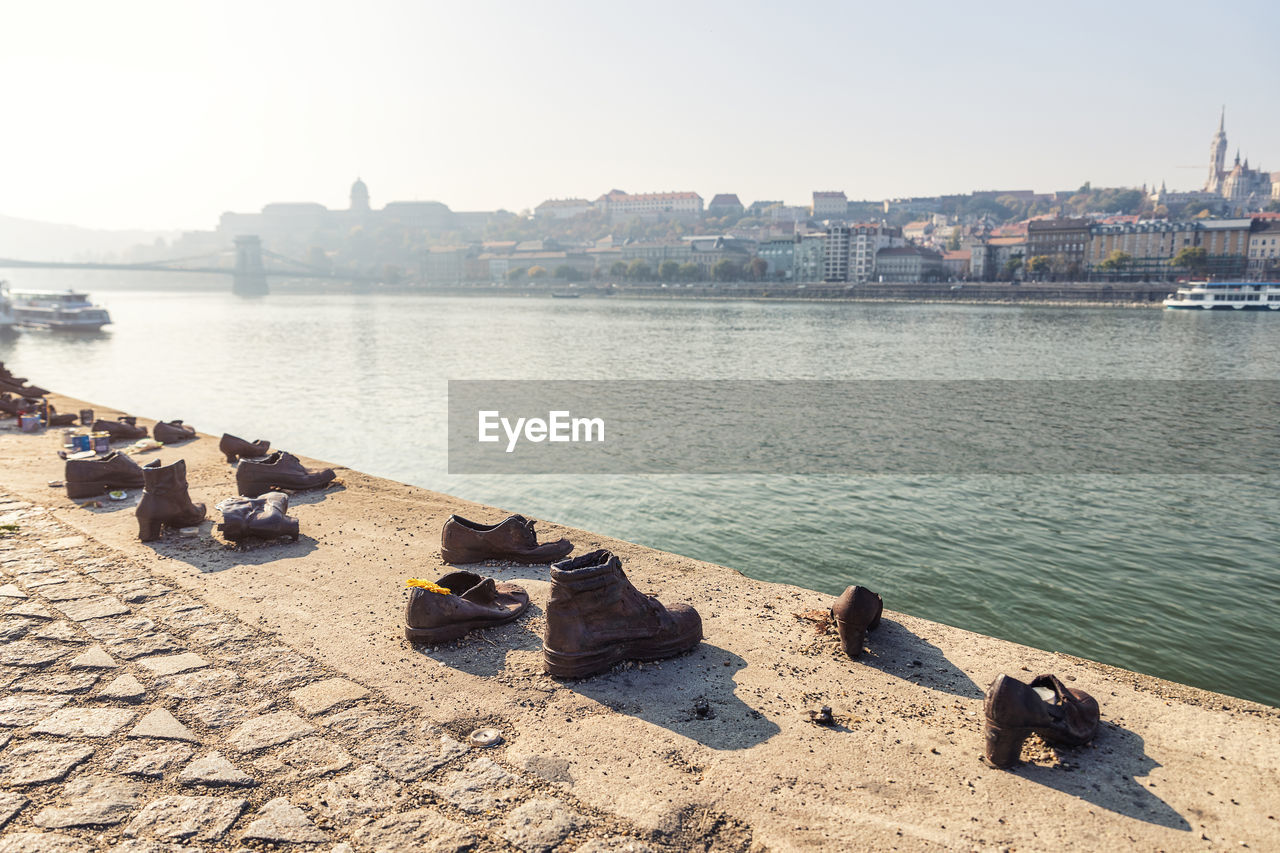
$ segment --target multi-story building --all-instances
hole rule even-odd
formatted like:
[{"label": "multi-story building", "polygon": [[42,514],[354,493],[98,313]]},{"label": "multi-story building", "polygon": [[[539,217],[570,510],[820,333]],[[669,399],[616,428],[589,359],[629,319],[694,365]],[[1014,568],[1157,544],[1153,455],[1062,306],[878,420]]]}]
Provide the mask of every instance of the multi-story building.
[{"label": "multi-story building", "polygon": [[1255,219],[1251,230],[1248,247],[1247,277],[1253,280],[1280,280],[1280,219]]},{"label": "multi-story building", "polygon": [[715,266],[723,260],[729,260],[736,264],[741,265],[749,261],[755,248],[755,243],[726,236],[709,235],[684,238],[690,250],[689,262],[696,264],[704,278],[711,280]]},{"label": "multi-story building", "polygon": [[876,257],[876,281],[883,283],[913,283],[937,281],[944,277],[943,257],[940,252],[916,246],[900,246],[886,248],[879,250]]},{"label": "multi-story building", "polygon": [[792,280],[796,282],[817,282],[823,279],[825,255],[826,235],[822,230],[811,232],[798,232],[795,237],[795,248],[792,263],[793,267]]},{"label": "multi-story building", "polygon": [[758,245],[757,256],[765,260],[768,265],[765,276],[769,280],[789,281],[793,279],[794,271],[793,265],[796,252],[797,241],[796,237],[781,239],[773,239],[765,241]]},{"label": "multi-story building", "polygon": [[881,223],[859,223],[854,225],[832,224],[826,230],[822,280],[829,282],[866,282],[874,279],[877,254],[882,248],[899,247],[904,245],[902,228],[888,226]]},{"label": "multi-story building", "polygon": [[736,194],[726,194],[722,193],[714,196],[707,206],[707,216],[722,217],[728,215],[742,215],[745,209]]},{"label": "multi-story building", "polygon": [[535,208],[534,214],[536,219],[545,220],[560,220],[576,218],[590,213],[595,209],[592,203],[585,199],[554,199],[544,201]]},{"label": "multi-story building", "polygon": [[1135,280],[1172,279],[1187,272],[1174,267],[1171,262],[1184,248],[1204,248],[1207,256],[1204,273],[1221,277],[1236,277],[1245,274],[1253,224],[1251,219],[1178,221],[1152,220],[1098,224],[1091,226],[1085,266],[1092,274],[1102,272],[1101,265],[1118,252],[1129,258],[1123,267],[1104,271],[1109,277]]},{"label": "multi-story building", "polygon": [[703,199],[694,191],[631,194],[618,190],[613,190],[596,199],[594,206],[606,214],[611,221],[617,222],[636,218],[658,220],[671,219],[685,221],[701,220],[703,213]]},{"label": "multi-story building", "polygon": [[1070,278],[1082,276],[1090,237],[1091,220],[1087,219],[1057,218],[1033,220],[1028,223],[1026,250],[1028,262],[1038,257],[1050,258],[1050,271],[1053,276]]},{"label": "multi-story building", "polygon": [[813,218],[818,220],[833,219],[842,219],[846,217],[848,212],[848,201],[843,191],[814,191],[812,195],[813,202],[812,211]]},{"label": "multi-story building", "polygon": [[970,278],[977,281],[1013,280],[1019,277],[1021,266],[1026,256],[1027,240],[1025,235],[1009,234],[997,236],[985,235],[971,239],[963,245],[970,253]]},{"label": "multi-story building", "polygon": [[620,248],[619,259],[628,264],[638,259],[647,263],[656,275],[662,262],[670,260],[683,264],[690,261],[692,252],[687,241],[679,242],[635,242],[623,244]]}]

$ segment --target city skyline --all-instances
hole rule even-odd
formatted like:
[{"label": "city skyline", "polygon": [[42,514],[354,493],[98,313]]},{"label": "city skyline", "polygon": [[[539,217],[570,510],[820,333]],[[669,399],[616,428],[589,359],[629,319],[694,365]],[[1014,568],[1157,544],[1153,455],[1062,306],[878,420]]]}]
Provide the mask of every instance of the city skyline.
[{"label": "city skyline", "polygon": [[358,11],[339,5],[280,2],[263,8],[240,3],[23,8],[13,12],[1,65],[12,86],[0,215],[102,228],[208,229],[223,211],[255,210],[272,201],[312,201],[341,209],[355,175],[369,183],[375,208],[392,200],[435,200],[455,210],[532,209],[547,198],[595,198],[615,187],[631,192],[684,190],[804,204],[814,190],[843,190],[851,200],[946,194],[992,189],[1067,190],[1081,185],[1201,187],[1209,144],[1224,103],[1230,148],[1265,170],[1280,171],[1280,124],[1270,86],[1280,65],[1266,41],[1280,12],[1266,3],[1243,3],[1221,22],[1233,34],[1229,68],[1215,59],[1194,6],[1168,3],[1078,4],[1068,13],[1013,4],[984,4],[982,16],[952,4],[923,3],[904,8],[818,2],[793,12],[762,4],[650,5],[643,17],[584,3],[455,7],[436,3],[380,3]]}]

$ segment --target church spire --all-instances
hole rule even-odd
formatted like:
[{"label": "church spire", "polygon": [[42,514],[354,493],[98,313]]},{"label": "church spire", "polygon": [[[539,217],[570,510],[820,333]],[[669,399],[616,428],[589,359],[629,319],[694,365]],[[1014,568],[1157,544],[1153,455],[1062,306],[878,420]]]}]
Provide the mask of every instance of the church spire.
[{"label": "church spire", "polygon": [[1225,133],[1225,104],[1221,107],[1220,122],[1218,130],[1219,133]]}]

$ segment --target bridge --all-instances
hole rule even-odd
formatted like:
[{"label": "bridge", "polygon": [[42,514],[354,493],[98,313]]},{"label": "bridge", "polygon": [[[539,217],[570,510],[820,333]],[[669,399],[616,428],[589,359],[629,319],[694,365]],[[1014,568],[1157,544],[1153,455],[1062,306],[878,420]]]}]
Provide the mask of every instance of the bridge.
[{"label": "bridge", "polygon": [[[252,297],[268,293],[267,276],[336,280],[358,282],[371,282],[381,280],[365,275],[327,271],[264,249],[259,237],[250,235],[236,236],[234,249],[209,255],[133,264],[35,261],[8,259],[0,259],[0,268],[53,269],[65,269],[185,273],[229,275],[233,277],[233,293]],[[234,255],[234,264],[206,265],[218,260],[229,260]],[[264,257],[272,259],[276,264],[270,268],[264,263]]]}]

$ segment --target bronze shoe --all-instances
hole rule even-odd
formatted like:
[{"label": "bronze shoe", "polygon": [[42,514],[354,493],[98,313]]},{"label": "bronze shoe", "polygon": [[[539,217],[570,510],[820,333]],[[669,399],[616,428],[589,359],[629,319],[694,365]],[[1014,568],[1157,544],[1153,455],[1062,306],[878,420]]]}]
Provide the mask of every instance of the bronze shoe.
[{"label": "bronze shoe", "polygon": [[196,437],[196,430],[192,427],[184,426],[181,419],[165,422],[157,422],[152,430],[153,438],[163,444],[172,444],[188,440]]},{"label": "bronze shoe", "polygon": [[266,440],[257,440],[253,442],[249,442],[235,436],[224,433],[219,443],[219,450],[225,455],[227,463],[235,463],[237,458],[250,457],[264,457],[269,454],[270,442]]},{"label": "bronze shoe", "polygon": [[242,459],[236,470],[237,487],[242,496],[259,497],[263,492],[280,489],[303,490],[321,488],[328,485],[335,477],[335,472],[329,468],[312,470],[303,466],[296,456],[283,451],[277,451],[262,459]]},{"label": "bronze shoe", "polygon": [[1023,742],[1033,732],[1049,743],[1076,746],[1089,742],[1096,734],[1099,723],[1100,711],[1097,701],[1084,691],[1069,689],[1054,675],[1038,675],[1028,684],[1003,674],[995,679],[988,691],[984,702],[986,757],[995,767],[1004,768],[1018,763]]},{"label": "bronze shoe", "polygon": [[861,586],[849,586],[836,601],[831,609],[842,645],[846,654],[854,660],[861,656],[867,631],[875,629],[880,623],[882,611],[882,600],[879,595]]},{"label": "bronze shoe", "polygon": [[459,638],[472,630],[490,627],[513,621],[526,611],[529,605],[528,593],[516,584],[495,582],[493,578],[464,571],[454,571],[439,579],[434,586],[445,593],[422,586],[412,587],[405,613],[405,636],[410,642],[436,644]]},{"label": "bronze shoe", "polygon": [[139,526],[139,540],[151,541],[160,537],[163,526],[175,528],[188,527],[198,524],[205,518],[205,504],[193,504],[189,496],[185,460],[180,460],[168,466],[161,466],[157,459],[141,469],[144,475],[144,491],[136,510],[136,516]]},{"label": "bronze shoe", "polygon": [[441,552],[445,563],[473,563],[488,560],[510,561],[528,564],[540,564],[551,563],[568,555],[573,549],[573,544],[563,538],[554,542],[539,544],[534,528],[535,522],[520,515],[513,515],[496,524],[485,525],[452,514],[443,527]]},{"label": "bronze shoe", "polygon": [[137,426],[133,421],[133,417],[123,417],[114,421],[103,419],[95,420],[91,428],[92,432],[107,432],[110,436],[110,440],[114,441],[121,440],[135,440],[147,437],[148,433],[147,428]]},{"label": "bronze shoe", "polygon": [[117,452],[112,452],[103,457],[91,459],[67,460],[64,467],[64,480],[68,497],[75,499],[97,496],[114,489],[140,488],[144,486],[144,472],[131,458]]},{"label": "bronze shoe", "polygon": [[298,519],[288,516],[288,496],[281,492],[271,491],[257,498],[237,497],[221,501],[216,507],[223,514],[224,520],[218,527],[229,541],[238,541],[251,537],[268,540],[289,536],[294,543],[299,539]]},{"label": "bronze shoe", "polygon": [[702,622],[696,610],[685,603],[668,607],[638,591],[628,580],[617,557],[607,550],[598,550],[551,566],[551,595],[546,608],[546,634],[544,640],[544,668],[551,675],[562,678],[580,678],[601,672],[624,660],[656,660],[680,654],[696,646],[702,639]]}]

